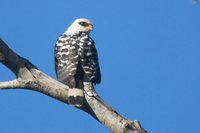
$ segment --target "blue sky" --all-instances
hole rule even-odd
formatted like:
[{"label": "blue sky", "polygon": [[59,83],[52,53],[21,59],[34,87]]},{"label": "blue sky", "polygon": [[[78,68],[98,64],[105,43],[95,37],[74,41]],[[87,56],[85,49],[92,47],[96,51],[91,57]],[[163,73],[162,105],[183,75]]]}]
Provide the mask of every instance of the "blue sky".
[{"label": "blue sky", "polygon": [[[195,4],[190,0],[150,0],[152,1],[145,0],[141,1],[137,0],[103,0],[99,1],[87,0],[61,0],[57,1],[37,0],[1,0],[0,17],[0,37],[6,41],[12,49],[22,56],[28,59],[41,70],[55,79],[54,64],[54,45],[56,40],[76,18],[83,17],[90,19],[94,24],[94,29],[90,36],[95,40],[99,55],[102,74],[102,83],[95,88],[104,100],[121,114],[130,119],[136,119],[140,120],[144,128],[151,133],[167,133],[171,132],[178,133],[199,132],[200,106],[199,108],[200,94],[200,43],[200,4]],[[39,132],[46,133],[53,133],[57,132],[62,133],[70,132],[77,133],[90,133],[94,132],[103,133],[109,133],[109,131],[87,114],[47,96],[36,92],[24,90],[8,90],[4,91],[0,91],[0,133],[35,133]],[[14,75],[0,63],[0,81],[13,79]]]}]

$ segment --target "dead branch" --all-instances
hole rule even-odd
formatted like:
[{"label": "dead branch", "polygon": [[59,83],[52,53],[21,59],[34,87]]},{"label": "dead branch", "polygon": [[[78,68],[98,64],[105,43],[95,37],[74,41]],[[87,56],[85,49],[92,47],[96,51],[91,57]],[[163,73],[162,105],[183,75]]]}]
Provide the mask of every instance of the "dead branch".
[{"label": "dead branch", "polygon": [[[10,69],[16,76],[16,79],[15,79],[11,81],[4,82],[0,82],[0,90],[3,89],[27,89],[40,92],[44,94],[54,98],[68,104],[67,93],[68,95],[68,86],[67,86],[48,76],[39,70],[30,62],[26,59],[21,57],[8,47],[8,46],[1,38],[0,40],[0,62]],[[120,115],[103,101],[98,95],[96,96],[90,96],[85,93],[85,98],[83,107],[79,108],[80,109],[86,112],[92,116],[98,121],[108,128],[111,131],[115,133],[147,133],[147,131],[145,131],[137,120],[131,121],[125,118]]]}]

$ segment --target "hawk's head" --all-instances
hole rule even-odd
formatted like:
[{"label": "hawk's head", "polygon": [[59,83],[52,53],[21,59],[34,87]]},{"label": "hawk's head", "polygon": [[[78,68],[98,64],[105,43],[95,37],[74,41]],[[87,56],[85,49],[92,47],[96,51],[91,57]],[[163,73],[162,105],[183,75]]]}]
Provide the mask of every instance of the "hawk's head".
[{"label": "hawk's head", "polygon": [[89,34],[90,32],[93,28],[93,24],[87,19],[83,18],[78,18],[80,19],[76,19],[70,26],[65,33],[68,34],[72,34],[70,35],[81,33],[79,32],[84,32]]}]

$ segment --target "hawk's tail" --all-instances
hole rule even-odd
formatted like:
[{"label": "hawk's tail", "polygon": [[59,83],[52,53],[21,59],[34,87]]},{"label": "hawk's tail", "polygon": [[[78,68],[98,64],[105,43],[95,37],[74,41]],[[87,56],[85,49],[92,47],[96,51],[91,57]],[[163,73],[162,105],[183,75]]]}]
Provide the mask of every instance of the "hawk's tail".
[{"label": "hawk's tail", "polygon": [[82,89],[74,88],[70,88],[68,92],[68,103],[73,106],[77,107],[81,107],[83,104],[84,97],[83,90]]}]

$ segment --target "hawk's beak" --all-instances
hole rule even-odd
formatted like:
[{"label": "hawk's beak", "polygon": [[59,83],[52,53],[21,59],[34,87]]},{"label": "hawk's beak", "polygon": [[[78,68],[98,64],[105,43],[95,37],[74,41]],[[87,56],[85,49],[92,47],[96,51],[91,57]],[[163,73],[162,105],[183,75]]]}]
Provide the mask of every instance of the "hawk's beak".
[{"label": "hawk's beak", "polygon": [[93,28],[93,24],[89,24],[88,26],[88,30],[91,31]]}]

